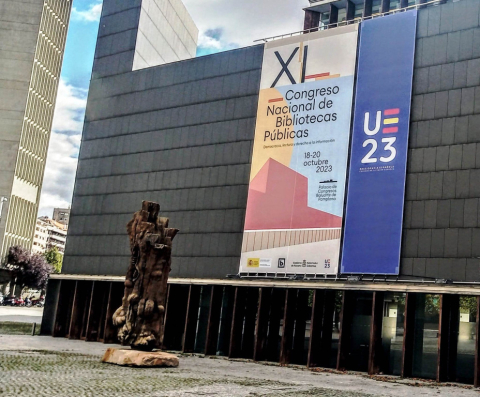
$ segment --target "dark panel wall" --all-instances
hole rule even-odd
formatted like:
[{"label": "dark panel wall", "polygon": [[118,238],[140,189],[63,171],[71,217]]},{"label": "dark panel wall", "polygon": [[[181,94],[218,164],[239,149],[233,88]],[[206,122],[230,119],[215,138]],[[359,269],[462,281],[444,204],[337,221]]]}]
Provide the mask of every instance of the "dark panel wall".
[{"label": "dark panel wall", "polygon": [[[101,31],[97,48],[95,74],[91,84],[79,161],[64,268],[64,273],[103,274],[123,275],[127,269],[129,252],[125,225],[144,200],[152,200],[161,203],[162,215],[170,218],[172,226],[181,230],[174,243],[173,276],[194,277],[224,277],[229,273],[236,273],[241,244],[261,66],[263,54],[263,45],[128,73],[109,75],[108,68],[99,70],[98,55],[106,52]],[[120,17],[123,11],[112,14],[104,10],[100,27],[106,19],[121,32],[121,22],[131,27],[128,18]],[[109,46],[118,43],[116,38]]]},{"label": "dark panel wall", "polygon": [[480,0],[463,0],[458,2],[420,10],[417,35],[412,116],[405,211],[403,256],[401,274],[422,277],[445,278],[461,281],[480,281],[480,219],[479,215],[480,179],[480,29],[479,24]]},{"label": "dark panel wall", "polygon": [[102,10],[101,21],[98,34],[92,74],[93,79],[114,75],[122,73],[126,73],[132,70],[140,16],[142,0],[104,0]]},{"label": "dark panel wall", "polygon": [[[171,225],[182,230],[174,244],[173,277],[221,277],[237,272],[240,252],[263,49],[257,46],[124,74],[112,75],[107,62],[101,78],[94,78],[91,84],[73,203],[64,269],[64,273],[124,275],[129,255],[125,225],[144,199],[160,202],[165,216],[171,217]],[[480,84],[480,1],[462,0],[420,10],[415,66],[414,89],[401,272],[403,277],[427,277],[479,281],[480,233],[480,145]],[[97,54],[105,50],[99,44]]]}]

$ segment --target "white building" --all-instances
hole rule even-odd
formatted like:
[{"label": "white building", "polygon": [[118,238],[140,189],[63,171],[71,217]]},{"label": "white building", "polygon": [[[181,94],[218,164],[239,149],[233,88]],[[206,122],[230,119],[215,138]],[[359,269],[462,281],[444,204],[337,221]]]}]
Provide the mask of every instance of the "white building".
[{"label": "white building", "polygon": [[70,208],[54,208],[52,219],[57,222],[64,225],[68,228],[70,213]]},{"label": "white building", "polygon": [[47,217],[41,217],[37,219],[32,248],[32,253],[43,253],[51,246],[56,246],[60,253],[64,253],[68,227]]}]

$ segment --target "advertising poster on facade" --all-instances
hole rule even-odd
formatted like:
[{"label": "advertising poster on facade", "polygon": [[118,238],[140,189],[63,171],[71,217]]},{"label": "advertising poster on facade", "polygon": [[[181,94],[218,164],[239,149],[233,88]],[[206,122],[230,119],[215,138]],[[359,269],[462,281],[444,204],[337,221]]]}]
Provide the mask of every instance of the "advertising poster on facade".
[{"label": "advertising poster on facade", "polygon": [[352,25],[269,42],[265,46],[249,188],[240,269],[240,273],[336,274],[338,270],[339,254],[345,191],[345,185],[351,118],[356,57],[358,26]]},{"label": "advertising poster on facade", "polygon": [[342,258],[342,273],[389,274],[398,274],[399,270],[403,217],[409,128],[416,31],[417,11],[413,10],[380,18],[364,21],[361,26],[352,142]]}]

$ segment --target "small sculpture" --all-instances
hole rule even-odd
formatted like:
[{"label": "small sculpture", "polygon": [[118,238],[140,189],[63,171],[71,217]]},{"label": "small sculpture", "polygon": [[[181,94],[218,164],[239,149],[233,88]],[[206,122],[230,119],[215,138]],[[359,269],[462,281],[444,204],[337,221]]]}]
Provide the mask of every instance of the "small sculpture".
[{"label": "small sculpture", "polygon": [[179,229],[168,228],[169,218],[158,218],[160,205],[153,202],[143,201],[141,210],[135,213],[132,219],[126,226],[130,241],[131,259],[125,282],[125,290],[121,308],[117,309],[113,316],[113,323],[118,329],[118,338],[122,345],[130,345],[132,349],[138,350],[149,351],[160,347],[163,342],[164,329],[163,325],[168,277],[171,267],[171,258],[172,242]]}]

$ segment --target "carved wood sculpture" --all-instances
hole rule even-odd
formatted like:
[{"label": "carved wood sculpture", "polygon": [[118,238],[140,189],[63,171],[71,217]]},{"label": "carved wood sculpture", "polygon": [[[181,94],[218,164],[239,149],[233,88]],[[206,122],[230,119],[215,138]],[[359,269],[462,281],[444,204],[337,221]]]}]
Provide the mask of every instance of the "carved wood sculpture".
[{"label": "carved wood sculpture", "polygon": [[168,228],[169,218],[158,218],[160,205],[153,202],[143,201],[141,210],[135,213],[132,219],[126,226],[130,241],[131,259],[125,282],[125,290],[121,308],[117,309],[113,316],[113,323],[118,329],[118,338],[122,345],[130,345],[132,349],[150,351],[161,346],[164,332],[163,324],[168,277],[171,267],[171,257],[172,241],[179,229]]}]

